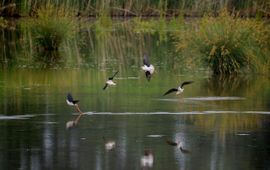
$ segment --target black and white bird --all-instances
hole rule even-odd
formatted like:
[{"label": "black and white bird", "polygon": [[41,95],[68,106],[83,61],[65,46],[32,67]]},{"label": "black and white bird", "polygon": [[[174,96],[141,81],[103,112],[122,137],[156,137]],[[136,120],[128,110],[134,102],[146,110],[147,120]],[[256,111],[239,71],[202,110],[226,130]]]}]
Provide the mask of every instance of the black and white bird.
[{"label": "black and white bird", "polygon": [[182,142],[175,142],[170,140],[166,140],[166,142],[168,145],[175,146],[179,149],[180,149],[180,151],[185,154],[191,153],[190,152],[190,151],[186,149],[183,148],[183,146]]},{"label": "black and white bird", "polygon": [[193,83],[193,81],[186,81],[184,82],[179,86],[177,88],[173,88],[169,89],[166,93],[165,92],[163,96],[164,96],[173,92],[176,92],[176,95],[181,94],[184,90],[183,86],[184,87],[186,85]]},{"label": "black and white bird", "polygon": [[79,101],[80,100],[74,100],[71,94],[69,93],[68,92],[66,101],[69,106],[75,106],[76,110],[80,113],[78,114],[83,114],[83,113],[80,109],[78,105]]},{"label": "black and white bird", "polygon": [[67,95],[66,101],[69,106],[74,106],[78,105],[79,100],[74,100],[71,94],[69,92]]},{"label": "black and white bird", "polygon": [[146,168],[151,168],[153,165],[154,161],[154,157],[152,151],[148,149],[145,149],[144,151],[144,155],[142,156],[140,160],[141,166],[141,167]]},{"label": "black and white bird", "polygon": [[75,120],[69,121],[66,123],[66,128],[68,129],[77,125],[82,115],[84,114],[80,109],[78,105],[79,100],[74,100],[71,94],[69,92],[67,95],[66,101],[69,106],[74,106],[79,113],[79,114],[76,118]]},{"label": "black and white bird", "polygon": [[143,62],[144,65],[141,67],[142,69],[145,73],[145,75],[148,81],[150,81],[151,77],[154,72],[154,70],[155,70],[153,65],[149,63],[149,60],[147,55],[145,53],[144,57]]},{"label": "black and white bird", "polygon": [[115,86],[116,84],[117,83],[113,82],[113,78],[116,76],[119,71],[118,71],[111,77],[109,77],[105,84],[105,86],[103,88],[104,91],[108,86],[113,86],[111,85]]}]

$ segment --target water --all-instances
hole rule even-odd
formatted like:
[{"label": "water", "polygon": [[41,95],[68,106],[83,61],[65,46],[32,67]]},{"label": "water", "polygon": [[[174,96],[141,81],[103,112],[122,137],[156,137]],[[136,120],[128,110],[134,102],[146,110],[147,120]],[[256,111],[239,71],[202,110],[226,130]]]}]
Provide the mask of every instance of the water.
[{"label": "water", "polygon": [[[188,68],[175,67],[174,59],[173,44],[166,42],[157,43],[157,34],[138,35],[145,38],[142,44],[152,44],[145,48],[140,46],[128,33],[119,35],[108,38],[114,42],[122,41],[119,36],[125,41],[124,45],[111,43],[86,38],[88,46],[89,41],[95,41],[96,47],[87,48],[80,43],[76,46],[66,45],[61,53],[67,53],[67,58],[62,64],[43,69],[34,67],[37,61],[32,61],[32,55],[28,57],[30,49],[20,50],[1,51],[2,59],[4,55],[10,65],[2,69],[0,76],[0,169],[118,169],[141,169],[140,159],[145,149],[150,149],[154,156],[154,163],[150,169],[270,169],[270,143],[270,79],[264,75],[228,77],[212,77],[203,70],[190,72]],[[148,48],[151,53],[151,60],[156,66],[156,72],[151,81],[147,81],[141,69],[141,52]],[[80,100],[79,106],[84,113],[77,126],[66,130],[66,123],[76,118],[77,114],[75,109],[66,104],[65,99],[68,92],[72,93],[74,98]],[[169,88],[176,87],[181,81],[194,80],[193,84],[187,85],[183,94],[178,97],[173,94],[162,96]],[[119,70],[116,80],[117,86],[102,90],[105,80],[117,70]],[[166,139],[181,143],[183,148],[188,149],[191,153],[182,153],[179,148],[166,144]],[[116,146],[111,150],[106,150],[104,136],[106,140],[112,140],[116,142]],[[81,47],[78,53],[74,54],[74,47]],[[13,44],[5,41],[5,45],[14,48]],[[129,51],[125,46],[134,47],[133,51]],[[116,48],[121,50],[118,55]],[[168,53],[168,58],[162,57]],[[25,62],[22,66],[21,61]]]}]

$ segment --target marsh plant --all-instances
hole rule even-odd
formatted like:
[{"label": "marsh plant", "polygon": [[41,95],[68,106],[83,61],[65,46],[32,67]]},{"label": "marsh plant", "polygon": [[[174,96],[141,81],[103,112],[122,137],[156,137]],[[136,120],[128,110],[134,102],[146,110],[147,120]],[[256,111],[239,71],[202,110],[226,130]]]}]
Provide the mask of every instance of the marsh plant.
[{"label": "marsh plant", "polygon": [[[270,16],[269,12],[270,6],[269,0],[140,0],[142,1],[136,0],[51,0],[47,1],[43,0],[22,0],[10,1],[4,0],[0,6],[0,13],[1,11],[1,5],[8,6],[12,2],[16,2],[16,10],[19,10],[20,14],[23,15],[31,14],[34,11],[45,5],[51,4],[57,7],[61,6],[65,8],[73,8],[82,16],[99,16],[100,12],[104,12],[104,9],[111,16],[158,16],[163,15],[172,16],[182,14],[189,16],[202,16],[205,12],[217,13],[221,9],[225,8],[231,11],[240,11],[242,16],[253,16],[259,12],[265,16]],[[8,10],[2,11],[6,15],[10,15],[15,10],[10,7]]]},{"label": "marsh plant", "polygon": [[184,55],[187,54],[195,60],[199,60],[212,70],[214,74],[233,74],[238,73],[244,70],[253,71],[261,71],[264,66],[269,65],[269,60],[267,56],[270,52],[269,43],[270,32],[268,26],[262,21],[251,19],[243,19],[239,17],[230,15],[225,10],[219,14],[219,17],[205,16],[192,26],[182,30],[177,36],[179,38],[176,46],[178,51]]},{"label": "marsh plant", "polygon": [[51,5],[47,5],[47,6],[41,8],[37,10],[37,18],[33,18],[33,32],[39,46],[43,50],[58,50],[58,49],[63,41],[73,37],[75,30],[75,26],[74,21],[70,14],[70,12],[66,12],[66,9],[59,7],[57,8]]}]

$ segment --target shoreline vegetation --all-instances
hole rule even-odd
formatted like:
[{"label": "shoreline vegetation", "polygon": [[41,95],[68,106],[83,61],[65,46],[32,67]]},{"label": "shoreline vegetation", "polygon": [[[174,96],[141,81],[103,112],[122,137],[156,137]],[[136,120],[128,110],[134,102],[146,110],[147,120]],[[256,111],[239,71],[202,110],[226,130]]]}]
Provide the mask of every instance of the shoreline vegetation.
[{"label": "shoreline vegetation", "polygon": [[[3,1],[0,5],[0,29],[9,27],[8,18],[23,18],[19,27],[13,26],[12,29],[22,29],[29,30],[30,42],[25,49],[30,48],[30,54],[38,56],[34,59],[48,66],[50,66],[56,63],[61,63],[65,60],[60,53],[63,44],[72,44],[72,42],[85,24],[84,19],[95,17],[90,27],[96,32],[96,38],[106,44],[110,43],[107,37],[116,38],[107,30],[124,29],[132,37],[138,33],[142,33],[142,36],[158,34],[158,39],[157,43],[165,42],[174,44],[173,52],[175,56],[174,60],[180,60],[188,65],[199,66],[203,68],[211,70],[213,74],[220,75],[225,75],[238,74],[242,72],[270,73],[270,26],[269,22],[270,12],[270,2],[266,0],[246,0],[241,1],[227,0],[223,1],[211,0],[189,0],[175,1],[171,0],[159,1],[145,1],[141,3],[132,0],[126,1],[117,0],[113,1],[108,0],[94,1],[87,0],[77,1],[60,1],[62,0],[44,2],[37,0],[23,0],[18,3]],[[129,18],[124,22],[120,23],[114,20],[114,17]],[[191,21],[187,21],[187,17],[197,18]],[[3,64],[7,59],[2,59]],[[121,44],[127,44],[125,41]],[[121,51],[125,51],[124,47]]]},{"label": "shoreline vegetation", "polygon": [[105,14],[112,17],[157,17],[161,16],[166,17],[175,17],[179,16],[190,17],[201,17],[206,14],[210,14],[214,16],[218,15],[220,11],[226,9],[230,13],[238,13],[238,16],[245,17],[254,17],[258,16],[270,19],[270,4],[269,0],[182,0],[178,1],[174,0],[148,0],[144,1],[130,0],[102,0],[98,1],[94,0],[79,0],[81,1],[73,0],[51,0],[47,1],[39,0],[19,0],[17,1],[13,0],[9,1],[3,0],[0,4],[0,16],[5,17],[32,17],[36,16],[39,9],[49,5],[58,8],[62,9],[78,17],[98,17]]}]

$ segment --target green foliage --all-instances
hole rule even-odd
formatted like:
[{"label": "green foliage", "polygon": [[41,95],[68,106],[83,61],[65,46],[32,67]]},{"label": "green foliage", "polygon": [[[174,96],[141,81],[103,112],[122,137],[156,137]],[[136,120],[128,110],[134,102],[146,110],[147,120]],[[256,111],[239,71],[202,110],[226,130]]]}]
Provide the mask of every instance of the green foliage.
[{"label": "green foliage", "polygon": [[[53,5],[56,7],[63,7],[68,9],[72,7],[83,16],[100,16],[102,12],[106,11],[107,14],[112,15],[125,16],[129,14],[138,16],[147,15],[163,16],[168,15],[173,16],[176,14],[184,14],[190,16],[195,16],[202,15],[206,13],[218,13],[221,9],[225,8],[231,11],[235,10],[241,12],[241,15],[246,16],[255,16],[259,12],[264,16],[269,16],[270,6],[269,0],[145,0],[141,1],[137,0],[83,0],[57,0],[53,1],[35,0],[16,0],[16,5],[22,15],[26,14],[30,14],[37,9],[38,9],[49,4]],[[9,1],[4,1],[5,5]],[[3,11],[6,12],[7,10]],[[0,10],[1,13],[1,7]]]},{"label": "green foliage", "polygon": [[159,33],[163,32],[174,31],[178,31],[183,25],[184,24],[183,19],[182,17],[175,17],[168,20],[166,18],[162,17],[161,17],[158,19],[148,19],[144,20],[138,17],[137,17],[133,19],[131,25],[134,31],[134,32],[139,33],[145,32],[146,33],[152,33],[159,32]]},{"label": "green foliage", "polygon": [[37,18],[33,19],[33,32],[35,33],[38,44],[42,46],[45,50],[57,50],[60,46],[61,43],[66,39],[73,37],[75,32],[75,26],[73,18],[71,18],[70,13],[66,9],[62,8],[56,8],[52,5],[48,5],[37,10]]},{"label": "green foliage", "polygon": [[198,57],[212,70],[214,74],[230,74],[239,73],[241,70],[246,69],[255,71],[261,69],[269,60],[267,57],[270,51],[269,46],[269,42],[270,32],[263,22],[250,19],[242,19],[235,16],[231,16],[226,12],[222,12],[219,17],[204,16],[196,25],[198,25],[184,30],[178,35],[177,49],[184,54],[187,51],[191,51],[195,54],[195,58]]},{"label": "green foliage", "polygon": [[2,27],[6,27],[7,23],[7,21],[2,17],[0,17],[0,29]]},{"label": "green foliage", "polygon": [[111,17],[104,11],[99,17],[96,21],[94,25],[95,26],[95,30],[99,33],[103,32],[104,31],[112,30],[113,25]]}]

